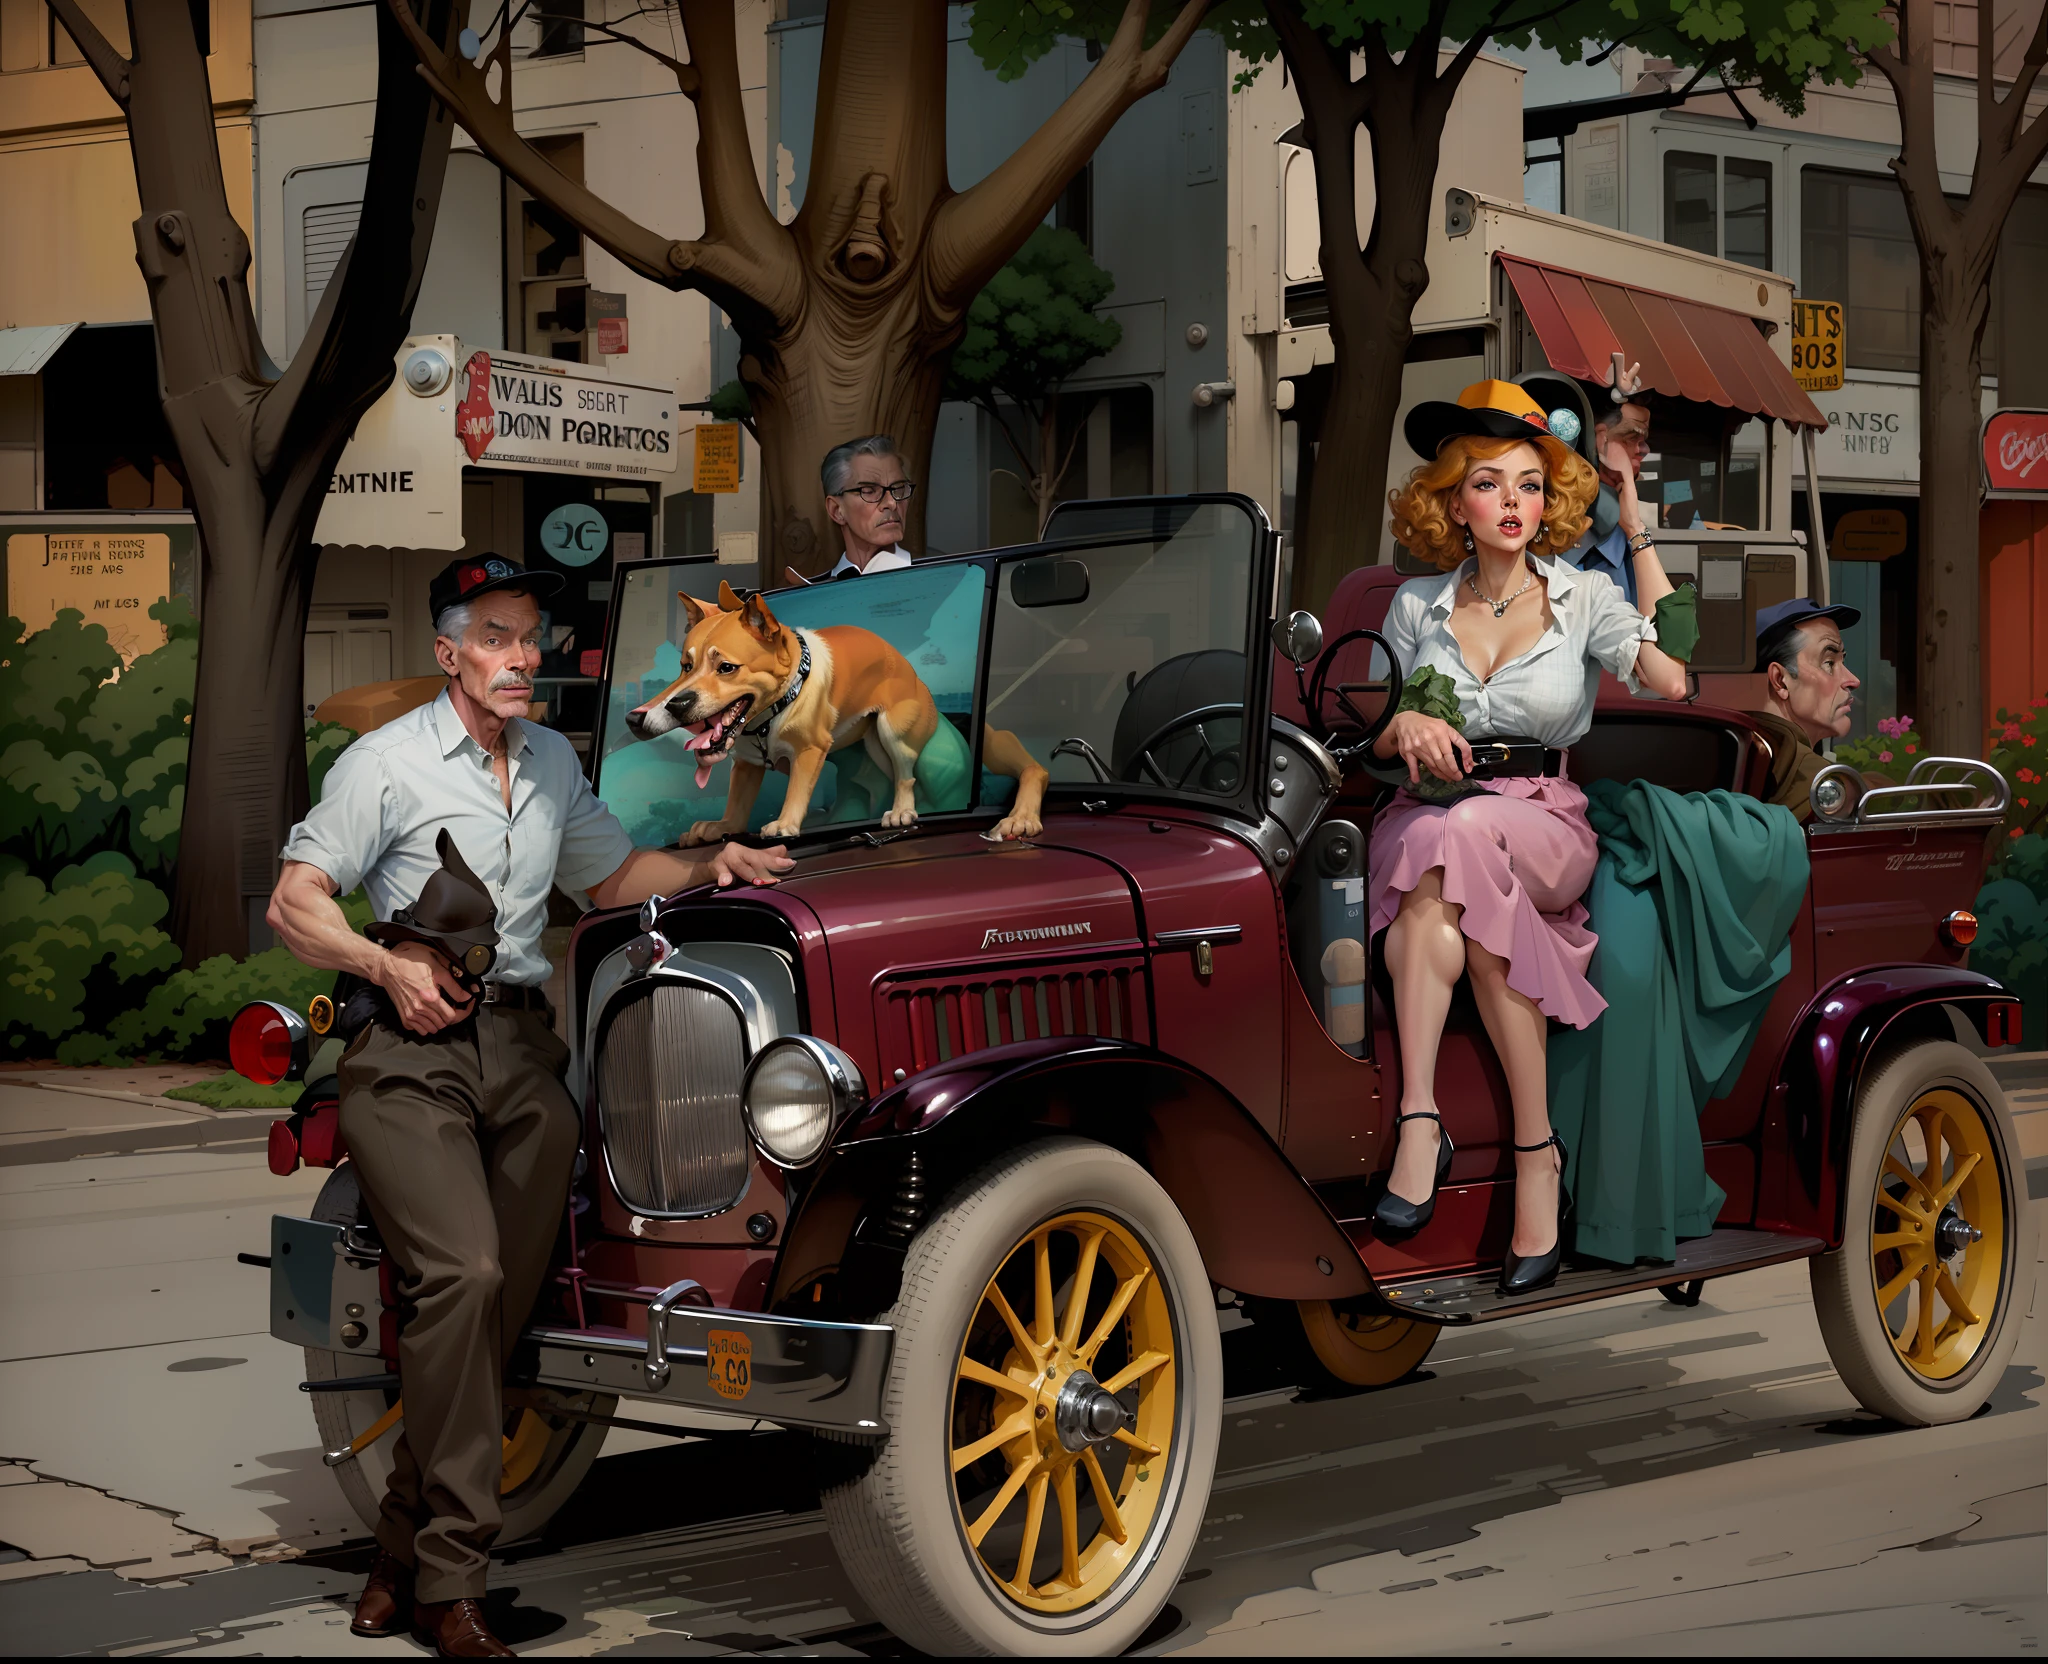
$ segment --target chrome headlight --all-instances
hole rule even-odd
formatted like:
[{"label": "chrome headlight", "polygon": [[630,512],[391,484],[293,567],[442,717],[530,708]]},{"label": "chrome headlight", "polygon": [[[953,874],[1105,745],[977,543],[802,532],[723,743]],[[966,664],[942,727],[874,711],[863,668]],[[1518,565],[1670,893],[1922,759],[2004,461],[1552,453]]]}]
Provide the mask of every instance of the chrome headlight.
[{"label": "chrome headlight", "polygon": [[743,1104],[752,1135],[766,1157],[787,1169],[806,1166],[820,1155],[835,1125],[849,1112],[865,1102],[868,1090],[857,1064],[838,1048],[807,1034],[776,1039],[761,1050],[748,1069],[743,1089]]}]

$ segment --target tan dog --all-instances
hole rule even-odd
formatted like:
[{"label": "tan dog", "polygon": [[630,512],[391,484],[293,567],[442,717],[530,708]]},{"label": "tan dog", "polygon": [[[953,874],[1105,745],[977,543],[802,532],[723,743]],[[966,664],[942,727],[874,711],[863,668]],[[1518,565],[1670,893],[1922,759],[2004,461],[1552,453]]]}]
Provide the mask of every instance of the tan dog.
[{"label": "tan dog", "polygon": [[[846,625],[803,631],[781,624],[758,594],[743,602],[722,582],[717,609],[683,593],[691,622],[682,646],[682,675],[663,693],[627,714],[628,729],[642,740],[687,727],[697,759],[696,782],[701,791],[717,763],[731,755],[734,764],[723,817],[696,823],[681,841],[686,845],[711,842],[745,829],[765,774],[771,766],[788,773],[789,782],[780,816],[762,828],[763,836],[788,838],[799,835],[823,765],[832,753],[860,742],[895,788],[892,805],[882,816],[885,827],[907,826],[916,822],[914,772],[919,756],[941,720],[929,691],[901,652],[870,631]],[[1031,836],[1040,830],[1039,810],[1049,776],[1010,734],[988,730],[984,750],[988,767],[1020,781],[1013,812],[995,830],[999,838]]]}]

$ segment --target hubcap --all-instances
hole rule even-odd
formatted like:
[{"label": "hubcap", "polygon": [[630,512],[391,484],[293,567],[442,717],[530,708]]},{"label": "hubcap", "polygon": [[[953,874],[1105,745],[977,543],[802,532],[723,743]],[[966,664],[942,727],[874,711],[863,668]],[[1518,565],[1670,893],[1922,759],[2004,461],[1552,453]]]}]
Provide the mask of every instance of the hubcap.
[{"label": "hubcap", "polygon": [[1039,1226],[1013,1249],[985,1288],[962,1346],[953,1395],[949,1456],[962,1530],[988,1576],[1008,1599],[1035,1613],[1075,1612],[1112,1594],[1142,1548],[1160,1511],[1174,1435],[1177,1349],[1170,1304],[1147,1248],[1128,1227],[1102,1214],[1073,1211]]},{"label": "hubcap", "polygon": [[1906,1368],[1929,1382],[1948,1379],[1965,1369],[1991,1330],[2003,1280],[2005,1249],[2004,1196],[1992,1132],[1982,1108],[1962,1094],[1946,1088],[1927,1092],[1902,1115],[1887,1146],[1872,1221],[1872,1275],[1877,1306],[1897,1356]]}]

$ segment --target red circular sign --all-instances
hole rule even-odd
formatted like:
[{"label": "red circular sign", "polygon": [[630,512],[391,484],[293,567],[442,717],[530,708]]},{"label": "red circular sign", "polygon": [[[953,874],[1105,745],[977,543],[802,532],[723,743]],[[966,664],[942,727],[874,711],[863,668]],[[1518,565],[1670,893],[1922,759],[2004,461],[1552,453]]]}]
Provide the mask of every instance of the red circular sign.
[{"label": "red circular sign", "polygon": [[2012,409],[1999,409],[1985,422],[1983,438],[1983,453],[1988,483],[1992,490],[2048,494],[2048,411]]}]

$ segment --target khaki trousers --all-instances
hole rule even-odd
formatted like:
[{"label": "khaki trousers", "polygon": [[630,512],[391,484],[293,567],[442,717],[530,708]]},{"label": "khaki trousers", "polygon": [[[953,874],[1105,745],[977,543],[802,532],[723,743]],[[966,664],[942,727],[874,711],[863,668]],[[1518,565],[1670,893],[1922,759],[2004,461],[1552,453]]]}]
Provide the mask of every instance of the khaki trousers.
[{"label": "khaki trousers", "polygon": [[404,1417],[376,1536],[381,1548],[417,1568],[417,1598],[425,1603],[484,1596],[489,1548],[500,1527],[504,1365],[528,1318],[557,1237],[579,1131],[577,1114],[560,1077],[569,1053],[539,1012],[485,1007],[471,1021],[423,1040],[375,1021],[353,1042],[339,1066],[340,1124],[374,1222],[398,1269],[400,1293],[409,1313],[398,1342]]}]

